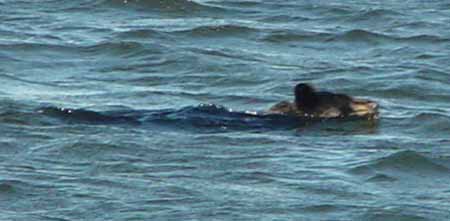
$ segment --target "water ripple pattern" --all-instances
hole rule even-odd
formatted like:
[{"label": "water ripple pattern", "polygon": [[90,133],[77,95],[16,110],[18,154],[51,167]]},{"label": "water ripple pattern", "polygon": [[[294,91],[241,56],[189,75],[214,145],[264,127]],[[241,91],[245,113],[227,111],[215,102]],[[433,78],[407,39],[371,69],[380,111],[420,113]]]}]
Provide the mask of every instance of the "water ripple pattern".
[{"label": "water ripple pattern", "polygon": [[[450,4],[444,0],[428,1],[344,1],[178,0],[40,0],[0,0],[0,220],[291,220],[450,220],[450,32]],[[376,122],[359,119],[312,120],[267,114],[265,110],[278,101],[292,99],[292,87],[299,82],[307,82],[326,90],[353,95],[377,101],[380,105],[380,119]]]}]

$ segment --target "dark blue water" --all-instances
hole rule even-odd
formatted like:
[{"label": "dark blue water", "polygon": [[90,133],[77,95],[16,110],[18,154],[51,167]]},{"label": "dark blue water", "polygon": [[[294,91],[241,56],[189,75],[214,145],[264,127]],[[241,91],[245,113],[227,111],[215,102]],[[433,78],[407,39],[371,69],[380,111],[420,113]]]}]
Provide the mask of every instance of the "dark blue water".
[{"label": "dark blue water", "polygon": [[[450,4],[446,1],[327,1],[147,0],[36,1],[26,0],[0,0],[0,220],[384,220],[450,220]],[[282,100],[292,100],[292,87],[299,82],[311,83],[319,88],[374,100],[380,104],[380,119],[374,123],[362,119],[308,120],[263,113],[272,105]]]}]

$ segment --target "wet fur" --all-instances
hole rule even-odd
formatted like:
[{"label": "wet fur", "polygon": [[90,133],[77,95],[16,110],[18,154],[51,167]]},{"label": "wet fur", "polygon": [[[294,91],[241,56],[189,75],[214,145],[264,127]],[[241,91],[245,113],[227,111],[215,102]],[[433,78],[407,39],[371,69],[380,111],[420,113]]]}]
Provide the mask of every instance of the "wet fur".
[{"label": "wet fur", "polygon": [[356,99],[344,94],[340,94],[323,91],[317,92],[311,85],[299,83],[294,89],[295,98],[293,102],[284,101],[277,104],[270,108],[269,112],[274,113],[308,117],[331,118],[341,117],[356,116],[373,118],[377,116],[377,104],[369,100]]}]

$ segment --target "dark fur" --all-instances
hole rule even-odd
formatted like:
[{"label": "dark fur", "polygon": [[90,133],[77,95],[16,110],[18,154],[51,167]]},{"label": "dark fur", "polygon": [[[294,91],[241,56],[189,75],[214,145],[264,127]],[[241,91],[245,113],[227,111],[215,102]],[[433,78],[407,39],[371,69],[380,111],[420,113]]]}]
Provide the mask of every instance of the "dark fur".
[{"label": "dark fur", "polygon": [[358,100],[346,95],[322,91],[317,92],[313,87],[307,84],[300,83],[295,86],[294,91],[295,98],[293,103],[287,102],[282,102],[274,106],[270,110],[271,113],[280,113],[292,115],[296,115],[314,117],[345,117],[353,115],[361,116],[360,112],[356,109],[356,105],[360,109],[368,109],[367,113],[368,117],[377,115],[377,106],[374,102],[367,100]]}]

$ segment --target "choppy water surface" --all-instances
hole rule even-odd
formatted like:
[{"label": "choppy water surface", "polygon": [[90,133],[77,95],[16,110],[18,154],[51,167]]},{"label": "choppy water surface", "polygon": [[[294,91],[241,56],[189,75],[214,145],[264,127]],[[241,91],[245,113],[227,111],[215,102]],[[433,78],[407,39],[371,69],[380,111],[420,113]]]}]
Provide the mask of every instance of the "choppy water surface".
[{"label": "choppy water surface", "polygon": [[[409,220],[450,220],[450,4],[446,1],[329,1],[147,0],[36,1],[26,0],[1,0],[0,8],[0,220]],[[307,82],[328,90],[373,99],[381,104],[381,118],[375,123],[359,120],[306,121],[260,113],[278,101],[291,99],[292,86],[299,82]]]}]

